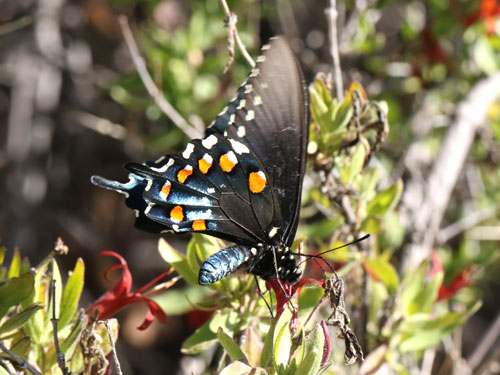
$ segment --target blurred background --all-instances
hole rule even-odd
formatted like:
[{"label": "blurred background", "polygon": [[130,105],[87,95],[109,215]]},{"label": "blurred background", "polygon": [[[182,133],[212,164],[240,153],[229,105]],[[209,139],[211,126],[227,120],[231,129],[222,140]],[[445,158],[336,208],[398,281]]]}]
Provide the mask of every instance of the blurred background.
[{"label": "blurred background", "polygon": [[[123,203],[123,197],[90,185],[90,176],[95,174],[122,181],[128,180],[122,165],[128,161],[153,160],[164,154],[182,150],[188,137],[165,116],[148,94],[133,65],[116,16],[125,14],[155,83],[175,109],[201,132],[227,103],[250,69],[238,50],[231,68],[223,74],[228,58],[225,15],[219,1],[131,0],[4,0],[0,4],[0,242],[11,251],[16,247],[35,264],[51,250],[58,236],[70,247],[69,255],[61,260],[71,268],[79,256],[85,260],[87,272],[83,303],[90,303],[108,288],[102,276],[109,262],[97,256],[101,250],[115,250],[127,259],[138,287],[167,269],[157,250],[158,237],[133,229],[134,215]],[[393,249],[399,263],[412,262],[419,246],[438,249],[462,260],[454,275],[470,264],[474,280],[468,293],[483,299],[483,306],[464,328],[464,356],[471,355],[498,316],[500,213],[500,109],[498,75],[500,64],[500,4],[493,0],[368,1],[337,1],[339,51],[345,88],[353,80],[360,82],[371,99],[387,102],[391,132],[375,158],[382,175],[382,184],[402,178],[405,188],[400,205],[385,233],[385,244]],[[326,0],[228,1],[229,8],[237,14],[239,34],[252,56],[273,35],[284,34],[290,41],[305,70],[307,83],[319,72],[332,73]],[[196,325],[194,316],[171,316],[165,325],[154,324],[148,331],[137,332],[144,309],[132,307],[122,313],[122,332],[118,347],[125,373],[146,374],[175,373],[180,367],[180,346]],[[493,351],[481,356],[489,373],[500,373],[498,332],[490,343]],[[457,166],[447,167],[440,150],[450,146],[450,158],[456,150],[464,160]],[[182,250],[189,236],[167,236],[168,242]],[[464,128],[457,126],[466,114],[473,124]],[[458,130],[453,139],[445,136],[454,126]],[[438,187],[449,186],[446,195]],[[437,186],[427,186],[430,178]]]}]

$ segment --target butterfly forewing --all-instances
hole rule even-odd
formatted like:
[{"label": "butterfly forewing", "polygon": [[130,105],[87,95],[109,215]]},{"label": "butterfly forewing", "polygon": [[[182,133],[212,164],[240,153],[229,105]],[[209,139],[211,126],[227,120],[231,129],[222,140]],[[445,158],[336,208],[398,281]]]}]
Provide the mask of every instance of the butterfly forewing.
[{"label": "butterfly forewing", "polygon": [[263,55],[259,57],[246,82],[240,86],[237,96],[214,122],[210,131],[215,131],[233,138],[246,145],[264,167],[274,194],[279,213],[274,221],[276,225],[281,224],[279,230],[281,242],[291,246],[297,229],[301,190],[305,167],[306,147],[308,135],[307,102],[307,94],[300,66],[289,46],[283,38],[272,39],[269,45],[263,47]]}]

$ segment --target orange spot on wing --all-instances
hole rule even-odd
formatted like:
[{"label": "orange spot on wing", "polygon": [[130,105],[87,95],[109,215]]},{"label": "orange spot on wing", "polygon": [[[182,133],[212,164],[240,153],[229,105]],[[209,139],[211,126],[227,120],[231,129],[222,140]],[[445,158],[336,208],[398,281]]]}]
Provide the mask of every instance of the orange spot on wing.
[{"label": "orange spot on wing", "polygon": [[252,193],[259,193],[263,191],[266,185],[266,178],[263,172],[251,172],[249,178],[249,188]]},{"label": "orange spot on wing", "polygon": [[206,226],[205,220],[197,220],[193,222],[193,230],[196,231],[204,231],[207,229]]},{"label": "orange spot on wing", "polygon": [[227,173],[231,172],[234,167],[237,164],[232,160],[229,159],[231,158],[227,155],[229,154],[226,154],[222,155],[219,161],[219,164],[222,170]]},{"label": "orange spot on wing", "polygon": [[184,219],[183,208],[180,206],[176,206],[171,210],[170,215],[170,217],[172,220],[181,221]]},{"label": "orange spot on wing", "polygon": [[193,172],[192,168],[191,168],[186,167],[180,170],[177,175],[177,178],[180,183],[184,183],[186,180]]},{"label": "orange spot on wing", "polygon": [[167,181],[163,186],[160,193],[161,197],[165,200],[167,199],[170,193],[171,187],[171,183]]},{"label": "orange spot on wing", "polygon": [[212,165],[212,163],[210,163],[203,158],[201,158],[200,160],[199,158],[198,164],[200,171],[204,174],[206,174]]}]

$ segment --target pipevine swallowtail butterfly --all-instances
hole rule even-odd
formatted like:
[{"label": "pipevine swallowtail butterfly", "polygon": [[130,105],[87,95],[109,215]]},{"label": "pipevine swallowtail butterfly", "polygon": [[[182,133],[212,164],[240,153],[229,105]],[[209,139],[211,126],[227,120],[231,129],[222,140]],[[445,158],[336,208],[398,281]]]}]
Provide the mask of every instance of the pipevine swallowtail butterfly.
[{"label": "pipevine swallowtail butterfly", "polygon": [[290,251],[298,225],[302,184],[305,168],[308,131],[307,91],[300,66],[288,44],[281,36],[262,47],[263,52],[244,83],[238,88],[237,95],[207,128],[205,138],[190,141],[183,152],[177,155],[167,155],[154,162],[129,163],[124,166],[129,172],[129,183],[121,183],[96,176],[91,177],[95,185],[117,191],[126,195],[126,205],[136,212],[136,227],[152,232],[200,232],[235,243],[211,256],[202,264],[199,275],[199,284],[204,285],[213,283],[240,268],[266,280],[279,279],[288,284],[294,284],[300,277],[299,258]]}]

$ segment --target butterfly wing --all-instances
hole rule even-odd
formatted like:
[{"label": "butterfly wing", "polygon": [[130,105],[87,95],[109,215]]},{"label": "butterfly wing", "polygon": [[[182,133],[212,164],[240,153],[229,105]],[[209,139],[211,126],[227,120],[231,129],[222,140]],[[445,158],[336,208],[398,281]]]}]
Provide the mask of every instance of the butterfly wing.
[{"label": "butterfly wing", "polygon": [[[201,232],[241,244],[254,244],[266,240],[266,230],[270,225],[273,218],[273,197],[262,167],[247,147],[235,140],[218,135],[211,135],[202,140],[192,140],[181,155],[169,155],[155,162],[147,162],[143,164],[129,163],[125,166],[130,172],[130,181],[125,184],[94,176],[91,181],[98,186],[118,191],[126,195],[126,204],[137,213],[136,226],[154,232],[170,231],[177,232]],[[259,207],[260,216],[255,214],[255,207]]]},{"label": "butterfly wing", "polygon": [[[297,229],[302,185],[305,168],[308,133],[307,91],[300,66],[287,42],[283,38],[279,37],[270,41],[269,45],[263,46],[263,55],[257,58],[257,63],[247,79],[240,87],[237,95],[213,122],[207,132],[222,134],[235,139],[247,146],[263,166],[272,186],[276,207],[273,225],[277,230],[270,229],[275,241],[290,246],[293,241]],[[261,214],[257,207],[256,213]]]},{"label": "butterfly wing", "polygon": [[130,163],[125,166],[130,172],[130,181],[125,184],[94,176],[91,181],[99,186],[126,194],[126,204],[136,212],[136,226],[154,232],[168,231],[179,232],[198,231],[243,245],[254,245],[259,243],[291,245],[297,227],[301,188],[305,165],[305,151],[307,139],[307,129],[306,92],[300,68],[290,48],[283,38],[272,40],[270,47],[263,47],[264,54],[257,59],[258,63],[238,92],[238,96],[215,120],[204,139],[191,141],[180,155],[168,155],[155,162],[147,162],[143,164]]}]

